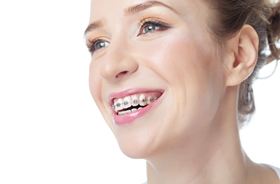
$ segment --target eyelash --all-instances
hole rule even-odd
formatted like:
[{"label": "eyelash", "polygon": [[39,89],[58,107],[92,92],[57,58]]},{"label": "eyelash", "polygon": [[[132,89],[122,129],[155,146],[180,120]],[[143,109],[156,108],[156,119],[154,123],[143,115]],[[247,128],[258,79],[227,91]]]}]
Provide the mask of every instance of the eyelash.
[{"label": "eyelash", "polygon": [[[165,23],[161,21],[150,18],[145,18],[147,19],[143,19],[139,24],[140,29],[138,35],[137,33],[137,37],[143,35],[150,33],[156,32],[159,31],[164,31],[172,27],[166,23]],[[102,48],[97,49],[95,48],[97,45],[98,44],[107,42],[108,45],[108,41],[107,41],[103,39],[98,38],[91,41],[89,41],[88,48],[90,53],[92,54]],[[144,29],[147,28],[149,29],[149,26],[153,26],[154,30],[146,30]],[[148,32],[144,32],[142,31],[150,31]]]},{"label": "eyelash", "polygon": [[164,31],[170,28],[171,26],[166,23],[163,22],[152,18],[146,18],[141,21],[139,25],[140,29],[140,30],[137,36],[139,36],[143,34],[151,33],[152,32],[143,33],[142,31],[149,27],[150,26],[154,26],[159,28],[151,31],[153,32],[156,31]]}]

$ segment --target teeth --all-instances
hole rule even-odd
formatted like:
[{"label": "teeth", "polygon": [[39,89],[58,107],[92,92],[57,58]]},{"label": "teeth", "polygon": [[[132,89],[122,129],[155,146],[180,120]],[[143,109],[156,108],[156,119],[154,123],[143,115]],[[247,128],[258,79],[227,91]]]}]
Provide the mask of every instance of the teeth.
[{"label": "teeth", "polygon": [[114,102],[115,111],[119,111],[119,110],[123,109],[123,100],[121,99],[119,99]]},{"label": "teeth", "polygon": [[142,107],[141,107],[137,109],[135,108],[130,110],[122,111],[118,112],[118,115],[124,115],[134,112],[138,110],[143,109]]},{"label": "teeth", "polygon": [[126,111],[122,111],[117,114],[119,115],[124,115],[132,112],[130,111],[132,110],[128,110]]},{"label": "teeth", "polygon": [[147,104],[150,104],[156,100],[156,97],[150,96],[149,96],[147,100]]},{"label": "teeth", "polygon": [[131,98],[132,97],[128,96],[124,98],[123,101],[123,109],[129,108],[131,105]]},{"label": "teeth", "polygon": [[[154,95],[146,96],[144,95],[146,94],[139,94],[141,95],[134,94],[136,95],[127,96],[123,98],[115,99],[114,100],[112,107],[115,111],[116,112],[118,112],[124,109],[126,109],[130,107],[135,107],[139,106],[139,105],[143,107],[150,104],[154,102],[158,97]],[[132,112],[134,112],[135,111],[134,108]]]},{"label": "teeth", "polygon": [[138,106],[139,102],[138,97],[137,95],[132,95],[131,98],[132,106],[135,106],[133,107]]},{"label": "teeth", "polygon": [[147,105],[147,100],[144,94],[141,94],[139,97],[139,105],[143,106]]}]

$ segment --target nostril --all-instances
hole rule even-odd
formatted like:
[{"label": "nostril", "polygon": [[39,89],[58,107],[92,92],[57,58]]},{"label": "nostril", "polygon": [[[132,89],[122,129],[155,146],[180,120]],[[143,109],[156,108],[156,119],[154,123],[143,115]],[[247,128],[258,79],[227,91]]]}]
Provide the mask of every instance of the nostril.
[{"label": "nostril", "polygon": [[122,76],[123,75],[127,74],[129,72],[127,71],[123,71],[119,73],[116,75],[116,78],[118,78]]}]

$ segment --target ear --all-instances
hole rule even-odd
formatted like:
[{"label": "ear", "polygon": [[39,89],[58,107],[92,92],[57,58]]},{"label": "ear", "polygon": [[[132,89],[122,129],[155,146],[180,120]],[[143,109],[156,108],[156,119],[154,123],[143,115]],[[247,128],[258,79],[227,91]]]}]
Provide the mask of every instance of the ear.
[{"label": "ear", "polygon": [[259,39],[258,35],[255,30],[254,28],[249,25],[245,24],[241,29],[238,34],[237,34],[229,41],[227,45],[229,48],[229,53],[227,53],[227,57],[226,57],[224,65],[226,69],[226,86],[235,86],[240,84],[250,76],[254,70],[255,67],[257,62],[258,57]]}]

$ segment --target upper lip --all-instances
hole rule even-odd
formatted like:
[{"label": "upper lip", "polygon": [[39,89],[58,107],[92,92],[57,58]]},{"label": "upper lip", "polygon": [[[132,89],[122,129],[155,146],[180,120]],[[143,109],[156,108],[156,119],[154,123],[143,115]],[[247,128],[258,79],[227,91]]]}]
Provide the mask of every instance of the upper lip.
[{"label": "upper lip", "polygon": [[164,91],[163,89],[159,89],[143,88],[132,88],[134,89],[129,89],[122,91],[118,92],[114,92],[109,95],[109,101],[110,105],[113,105],[113,100],[119,98],[121,98],[135,94],[141,93],[154,92],[158,92],[163,93]]}]

